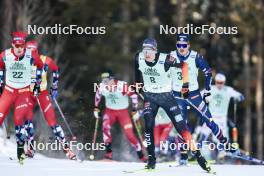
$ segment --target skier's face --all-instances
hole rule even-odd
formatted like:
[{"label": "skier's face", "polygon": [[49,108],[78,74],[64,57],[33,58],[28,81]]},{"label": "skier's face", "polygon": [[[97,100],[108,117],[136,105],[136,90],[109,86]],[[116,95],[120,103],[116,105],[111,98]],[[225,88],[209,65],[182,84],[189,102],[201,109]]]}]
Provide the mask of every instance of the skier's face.
[{"label": "skier's face", "polygon": [[13,49],[14,53],[16,56],[20,56],[24,54],[25,44],[12,44]]},{"label": "skier's face", "polygon": [[220,89],[222,89],[225,83],[226,82],[220,81],[216,81],[215,83],[217,88]]},{"label": "skier's face", "polygon": [[191,45],[187,42],[183,41],[178,41],[176,44],[177,50],[180,54],[180,55],[184,56],[188,54],[190,46]]},{"label": "skier's face", "polygon": [[156,49],[150,48],[143,48],[142,52],[143,52],[145,60],[149,62],[152,62],[155,58],[157,51]]},{"label": "skier's face", "polygon": [[112,78],[104,78],[102,81],[103,84],[110,86],[114,83],[114,79]]}]

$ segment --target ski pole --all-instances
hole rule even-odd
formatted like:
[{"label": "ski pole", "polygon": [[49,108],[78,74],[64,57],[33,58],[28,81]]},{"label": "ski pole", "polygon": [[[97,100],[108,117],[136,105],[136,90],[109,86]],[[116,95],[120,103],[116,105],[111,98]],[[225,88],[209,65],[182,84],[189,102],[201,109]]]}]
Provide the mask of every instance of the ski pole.
[{"label": "ski pole", "polygon": [[56,99],[54,97],[53,100],[56,106],[57,106],[57,110],[58,109],[61,116],[65,123],[67,128],[68,128],[68,130],[70,133],[72,137],[72,140],[76,140],[76,137],[73,133],[64,115]]},{"label": "ski pole", "polygon": [[3,135],[4,139],[4,145],[6,145],[6,139],[8,138],[7,135],[7,129],[4,121],[3,121],[2,125],[3,131],[3,133],[4,137]]},{"label": "ski pole", "polygon": [[235,124],[233,128],[232,129],[232,136],[233,142],[237,142],[238,140],[238,129],[236,127],[237,113],[237,101],[234,101],[234,124]]},{"label": "ski pole", "polygon": [[[99,118],[96,118],[96,120],[94,132],[92,141],[92,145],[94,145],[96,141],[98,130],[99,122]],[[94,150],[92,150],[90,156],[89,155],[90,160],[94,160],[95,156],[94,158]]]},{"label": "ski pole", "polygon": [[138,136],[142,147],[144,150],[145,152],[144,140],[142,136],[140,130],[141,132],[140,128],[137,123],[136,120],[132,119],[132,121],[134,125]]},{"label": "ski pole", "polygon": [[[195,109],[204,117],[208,119],[210,121],[211,118],[210,118],[197,107],[189,100],[187,99],[183,99],[185,100]],[[206,106],[206,108],[207,108],[207,107]]]},{"label": "ski pole", "polygon": [[237,102],[238,101],[234,100],[234,122],[236,125],[237,120],[236,122],[237,118]]}]

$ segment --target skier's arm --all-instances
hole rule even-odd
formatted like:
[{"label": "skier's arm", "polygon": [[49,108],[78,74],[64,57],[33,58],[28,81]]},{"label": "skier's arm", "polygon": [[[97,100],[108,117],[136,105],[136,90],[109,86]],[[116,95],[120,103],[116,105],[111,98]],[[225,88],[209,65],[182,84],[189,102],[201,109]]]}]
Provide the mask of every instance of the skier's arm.
[{"label": "skier's arm", "polygon": [[102,98],[102,95],[100,91],[100,88],[98,88],[95,95],[94,111],[94,117],[98,119],[99,117],[99,111],[100,113],[99,105]]},{"label": "skier's arm", "polygon": [[209,65],[205,59],[201,55],[197,54],[195,62],[196,62],[196,64],[197,68],[198,68],[204,73],[205,77],[205,88],[208,92],[211,89],[212,75],[211,69]]},{"label": "skier's arm", "polygon": [[98,88],[95,95],[95,99],[94,106],[96,108],[98,108],[102,98],[102,95],[99,89]]},{"label": "skier's arm", "polygon": [[131,89],[131,88],[128,84],[124,84],[123,86],[123,90],[122,94],[125,95],[129,96],[131,98],[132,104],[132,110],[135,111],[136,111],[136,110],[138,106],[138,96],[135,92],[135,91]]},{"label": "skier's arm", "polygon": [[42,60],[41,60],[39,55],[36,51],[32,51],[32,64],[36,66],[37,67],[36,74],[36,84],[40,85],[41,83],[41,77],[44,64],[43,64]]},{"label": "skier's arm", "polygon": [[3,53],[5,52],[1,52],[0,55],[0,70],[4,70],[5,68],[5,64],[3,60],[5,54]]},{"label": "skier's arm", "polygon": [[45,65],[46,63],[48,67],[52,72],[53,81],[52,79],[53,84],[53,88],[57,88],[58,87],[59,75],[59,68],[53,59],[49,57],[47,57],[46,60]]},{"label": "skier's arm", "polygon": [[176,58],[175,58],[169,54],[168,54],[165,60],[164,67],[166,72],[171,68],[169,67],[173,67],[182,68],[183,62],[177,62]]},{"label": "skier's arm", "polygon": [[230,87],[228,90],[228,92],[233,99],[234,97],[234,100],[240,102],[244,100],[245,98],[242,93],[241,93]]},{"label": "skier's arm", "polygon": [[3,60],[4,54],[4,53],[3,51],[0,55],[0,94],[2,94],[4,79],[4,74],[5,64]]},{"label": "skier's arm", "polygon": [[139,54],[138,52],[134,58],[134,73],[135,73],[134,77],[134,81],[135,91],[139,93],[140,91],[140,86],[142,89],[143,85],[143,79],[141,71],[139,69]]},{"label": "skier's arm", "polygon": [[170,54],[168,54],[165,61],[164,66],[166,72],[171,68],[169,67],[174,67],[181,68],[182,70],[183,84],[186,86],[187,85],[189,81],[188,72],[188,64],[184,62],[177,62],[176,59],[177,58],[175,58]]}]

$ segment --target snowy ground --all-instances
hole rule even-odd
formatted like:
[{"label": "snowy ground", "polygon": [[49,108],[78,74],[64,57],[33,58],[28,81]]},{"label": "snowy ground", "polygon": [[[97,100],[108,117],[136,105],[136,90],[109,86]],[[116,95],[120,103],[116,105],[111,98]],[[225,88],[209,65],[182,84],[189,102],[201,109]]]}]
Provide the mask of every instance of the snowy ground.
[{"label": "snowy ground", "polygon": [[[81,163],[75,161],[71,161],[66,159],[58,159],[48,158],[41,155],[36,155],[35,159],[27,159],[23,165],[18,164],[17,160],[10,160],[9,157],[15,158],[16,154],[16,147],[13,141],[7,140],[5,146],[3,143],[3,138],[0,137],[0,163],[1,175],[8,176],[127,176],[194,176],[203,176],[210,175],[201,170],[201,168],[197,165],[188,166],[182,167],[169,167],[169,164],[158,164],[156,171],[152,172],[138,171],[134,173],[123,173],[126,171],[139,170],[144,167],[143,163],[115,162],[89,161],[85,161]],[[264,166],[238,165],[213,165],[212,168],[217,172],[217,176],[253,176],[263,175],[264,171]]]}]

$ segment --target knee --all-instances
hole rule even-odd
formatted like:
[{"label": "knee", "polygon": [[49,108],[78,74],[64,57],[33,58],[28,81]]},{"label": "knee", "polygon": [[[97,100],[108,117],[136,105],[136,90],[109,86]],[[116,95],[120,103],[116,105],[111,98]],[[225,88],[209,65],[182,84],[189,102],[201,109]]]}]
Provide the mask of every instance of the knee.
[{"label": "knee", "polygon": [[148,132],[148,130],[153,130],[155,123],[155,117],[151,114],[153,113],[146,113],[144,114],[145,124],[145,128]]},{"label": "knee", "polygon": [[34,132],[34,126],[32,121],[30,120],[26,120],[24,124],[26,130],[29,135],[33,134],[32,135],[35,133]]},{"label": "knee", "polygon": [[16,139],[18,143],[22,144],[26,141],[27,135],[26,136],[27,133],[24,126],[22,125],[16,125],[15,128],[16,135]]},{"label": "knee", "polygon": [[65,139],[63,130],[60,125],[56,125],[51,127],[54,134],[57,140],[61,141]]}]

